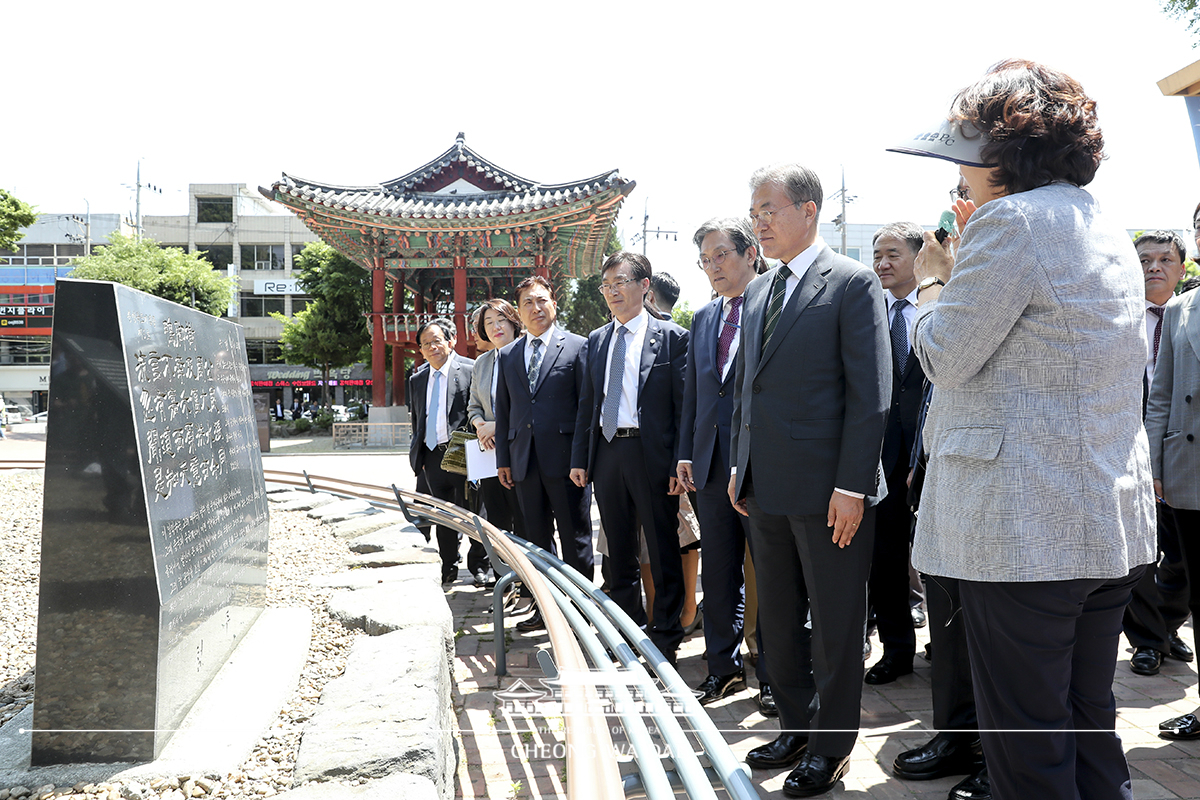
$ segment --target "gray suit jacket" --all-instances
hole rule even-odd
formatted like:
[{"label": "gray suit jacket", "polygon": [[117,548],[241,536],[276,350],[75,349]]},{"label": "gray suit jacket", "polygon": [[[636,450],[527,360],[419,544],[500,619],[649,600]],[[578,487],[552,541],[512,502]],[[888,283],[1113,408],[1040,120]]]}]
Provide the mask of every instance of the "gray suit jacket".
[{"label": "gray suit jacket", "polygon": [[744,497],[747,471],[762,512],[773,515],[826,515],[834,488],[865,495],[868,507],[887,494],[879,459],[892,387],[890,342],[881,285],[873,271],[822,246],[816,259],[787,301],[767,350],[762,352],[764,318],[776,269],[754,279],[746,289],[741,344],[738,351],[730,450],[737,468],[736,493]]},{"label": "gray suit jacket", "polygon": [[1009,582],[1121,577],[1154,559],[1154,514],[1148,446],[1141,423],[1142,376],[1145,364],[1144,284],[1136,253],[1125,233],[1102,218],[1092,196],[1078,186],[1058,183],[991,201],[976,211],[964,231],[952,276],[937,301],[920,309],[914,335],[914,349],[935,389],[923,435],[930,454],[912,559],[915,567],[926,573],[976,581]]},{"label": "gray suit jacket", "polygon": [[473,430],[476,419],[481,419],[485,422],[491,422],[495,420],[495,415],[491,392],[495,365],[499,354],[499,348],[483,352],[476,360],[472,375],[472,381],[470,389],[470,400],[468,406],[468,424]]},{"label": "gray suit jacket", "polygon": [[1194,290],[1169,302],[1165,313],[1158,359],[1147,409],[1146,428],[1149,438],[1153,477],[1163,481],[1164,502],[1175,508],[1200,510],[1200,291]]}]

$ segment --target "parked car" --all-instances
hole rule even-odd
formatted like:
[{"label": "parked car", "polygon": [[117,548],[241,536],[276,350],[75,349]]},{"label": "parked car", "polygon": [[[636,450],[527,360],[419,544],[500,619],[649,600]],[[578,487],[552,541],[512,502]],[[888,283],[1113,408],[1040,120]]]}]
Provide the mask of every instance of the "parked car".
[{"label": "parked car", "polygon": [[48,412],[44,411],[36,414],[28,415],[24,417],[24,422],[42,423],[46,423],[47,421]]}]

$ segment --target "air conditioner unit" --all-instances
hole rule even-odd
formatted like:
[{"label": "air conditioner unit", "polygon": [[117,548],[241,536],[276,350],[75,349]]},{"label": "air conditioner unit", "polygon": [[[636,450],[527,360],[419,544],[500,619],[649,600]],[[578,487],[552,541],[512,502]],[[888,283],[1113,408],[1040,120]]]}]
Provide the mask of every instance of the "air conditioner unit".
[{"label": "air conditioner unit", "polygon": [[255,261],[255,270],[269,270],[274,268],[271,261],[267,260],[268,261]]}]

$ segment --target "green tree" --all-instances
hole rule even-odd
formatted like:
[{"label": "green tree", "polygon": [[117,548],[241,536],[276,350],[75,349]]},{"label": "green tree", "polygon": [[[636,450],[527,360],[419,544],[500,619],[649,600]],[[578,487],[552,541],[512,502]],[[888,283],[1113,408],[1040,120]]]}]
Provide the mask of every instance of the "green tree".
[{"label": "green tree", "polygon": [[0,250],[15,250],[17,243],[24,235],[20,230],[34,224],[38,216],[33,206],[23,202],[4,189],[0,189]]},{"label": "green tree", "polygon": [[[1200,0],[1164,0],[1163,7],[1164,12],[1176,19],[1186,21],[1188,31],[1195,35],[1200,35],[1200,11],[1198,7]],[[1200,45],[1200,40],[1193,43],[1193,47]]]},{"label": "green tree", "polygon": [[218,271],[198,253],[188,253],[177,247],[162,248],[152,240],[135,238],[115,232],[108,237],[109,245],[99,246],[94,254],[83,256],[73,261],[74,268],[70,276],[74,278],[116,282],[183,305],[187,305],[215,316],[221,316],[226,312],[235,288],[235,280]]},{"label": "green tree", "polygon": [[689,301],[685,301],[681,304],[676,305],[672,311],[671,318],[674,323],[686,329],[690,330],[693,318],[695,312],[691,309]]},{"label": "green tree", "polygon": [[306,308],[289,319],[276,312],[271,315],[285,325],[281,337],[281,347],[285,363],[321,369],[323,378],[323,403],[329,405],[329,371],[369,358],[371,337],[366,315],[371,307],[371,274],[322,241],[308,244],[295,260],[298,284],[313,298]]}]

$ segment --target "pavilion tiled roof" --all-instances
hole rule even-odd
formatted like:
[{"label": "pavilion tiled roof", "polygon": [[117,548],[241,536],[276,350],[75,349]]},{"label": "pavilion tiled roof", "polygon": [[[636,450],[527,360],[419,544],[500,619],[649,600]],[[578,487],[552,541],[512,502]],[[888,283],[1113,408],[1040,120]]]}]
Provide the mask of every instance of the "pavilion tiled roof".
[{"label": "pavilion tiled roof", "polygon": [[[395,219],[458,220],[501,217],[529,213],[577,203],[613,189],[631,189],[633,185],[621,178],[616,169],[586,179],[567,183],[545,185],[522,178],[491,163],[466,146],[460,133],[454,146],[434,160],[403,176],[374,186],[340,186],[305,180],[285,173],[264,194],[273,198],[276,193],[334,210]],[[459,178],[483,190],[443,191]]]}]

